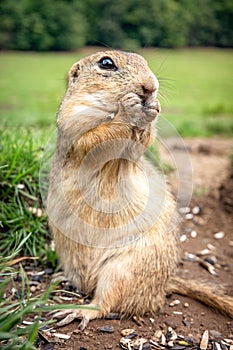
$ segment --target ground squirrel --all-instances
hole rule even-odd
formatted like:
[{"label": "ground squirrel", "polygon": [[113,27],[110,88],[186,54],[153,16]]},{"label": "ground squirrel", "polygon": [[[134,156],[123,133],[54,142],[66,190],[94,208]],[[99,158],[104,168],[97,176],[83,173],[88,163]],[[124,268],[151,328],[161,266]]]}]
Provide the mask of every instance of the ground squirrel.
[{"label": "ground squirrel", "polygon": [[[91,305],[98,306],[99,310],[70,310],[66,318],[60,322],[60,326],[81,317],[80,329],[84,329],[90,319],[105,317],[110,312],[119,313],[123,316],[141,315],[147,312],[156,311],[164,304],[166,293],[173,291],[193,296],[233,316],[232,299],[219,297],[212,293],[209,288],[185,281],[173,276],[179,257],[179,241],[176,226],[175,204],[162,175],[144,159],[143,154],[153,140],[154,130],[154,123],[160,111],[160,105],[157,98],[159,84],[157,79],[149,68],[147,63],[140,55],[118,51],[106,51],[93,54],[75,63],[70,70],[68,88],[57,115],[58,137],[56,150],[53,158],[47,202],[47,211],[56,246],[57,252],[67,277],[80,291],[92,297]],[[65,312],[56,313],[55,317],[65,316]]]}]

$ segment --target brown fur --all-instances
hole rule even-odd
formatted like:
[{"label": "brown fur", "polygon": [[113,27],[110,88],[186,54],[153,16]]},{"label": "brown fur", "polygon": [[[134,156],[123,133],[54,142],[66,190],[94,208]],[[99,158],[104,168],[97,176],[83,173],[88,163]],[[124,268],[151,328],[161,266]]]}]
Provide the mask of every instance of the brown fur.
[{"label": "brown fur", "polygon": [[[160,108],[156,97],[158,90],[158,82],[143,58],[139,55],[115,51],[94,54],[74,64],[69,73],[69,87],[59,109],[57,120],[58,130],[58,140],[52,166],[47,204],[47,210],[58,254],[68,278],[81,292],[93,296],[92,304],[100,307],[99,311],[90,310],[74,311],[63,324],[81,316],[83,320],[80,328],[84,328],[90,319],[106,316],[110,312],[116,312],[128,316],[135,314],[141,315],[148,311],[157,311],[164,303],[166,292],[171,289],[171,281],[179,256],[178,236],[175,227],[175,205],[162,176],[142,156],[153,139],[154,128],[153,121],[157,117]],[[110,57],[118,69],[103,69],[98,62],[104,57]],[[174,282],[175,290],[180,289]]]}]

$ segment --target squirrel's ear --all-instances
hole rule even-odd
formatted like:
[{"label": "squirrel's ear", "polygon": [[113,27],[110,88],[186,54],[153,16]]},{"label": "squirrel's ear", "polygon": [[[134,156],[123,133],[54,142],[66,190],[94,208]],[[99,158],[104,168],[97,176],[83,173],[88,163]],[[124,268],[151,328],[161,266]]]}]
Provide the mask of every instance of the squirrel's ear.
[{"label": "squirrel's ear", "polygon": [[69,72],[69,83],[75,83],[78,77],[80,68],[78,63],[75,63],[71,68]]}]

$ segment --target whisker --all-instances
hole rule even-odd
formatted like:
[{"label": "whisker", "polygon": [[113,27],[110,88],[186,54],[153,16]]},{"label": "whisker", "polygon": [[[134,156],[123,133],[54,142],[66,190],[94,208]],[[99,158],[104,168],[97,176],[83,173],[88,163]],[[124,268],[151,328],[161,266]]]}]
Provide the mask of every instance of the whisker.
[{"label": "whisker", "polygon": [[176,90],[175,87],[175,81],[172,79],[164,77],[157,77],[160,85],[159,93],[158,94],[162,101],[163,100],[165,102],[169,102],[172,96],[173,97]]},{"label": "whisker", "polygon": [[112,47],[110,46],[106,43],[99,40],[95,40],[96,43],[100,44],[104,47],[110,49],[108,50],[117,51]]}]

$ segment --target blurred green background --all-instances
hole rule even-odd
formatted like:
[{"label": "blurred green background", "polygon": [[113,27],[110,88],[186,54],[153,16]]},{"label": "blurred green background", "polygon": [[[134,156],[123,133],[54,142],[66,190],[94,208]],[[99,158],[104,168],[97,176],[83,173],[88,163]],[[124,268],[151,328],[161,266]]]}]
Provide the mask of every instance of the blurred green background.
[{"label": "blurred green background", "polygon": [[[207,48],[209,49],[182,49],[178,50],[156,49],[145,49],[139,51],[148,61],[151,68],[160,81],[160,100],[162,107],[162,116],[172,122],[182,136],[210,136],[215,134],[230,135],[233,131],[233,100],[232,96],[233,86],[233,61],[232,50]],[[80,58],[96,50],[96,48],[91,48],[72,53],[50,53],[12,52],[1,52],[0,57],[0,120],[6,126],[27,126],[35,126],[44,129],[49,126],[55,125],[56,112],[66,88],[66,79],[67,73],[72,64]]]},{"label": "blurred green background", "polygon": [[163,116],[173,123],[182,136],[209,136],[217,134],[230,135],[233,131],[233,81],[232,77],[233,73],[233,2],[229,0],[149,0],[145,3],[138,0],[120,0],[116,2],[108,0],[59,0],[55,1],[43,0],[2,0],[0,4],[0,73],[0,119],[3,126],[35,126],[44,129],[55,124],[55,116],[66,87],[66,76],[71,65],[85,55],[108,46],[121,49],[137,51],[147,59],[151,68],[160,81],[160,98]]}]

